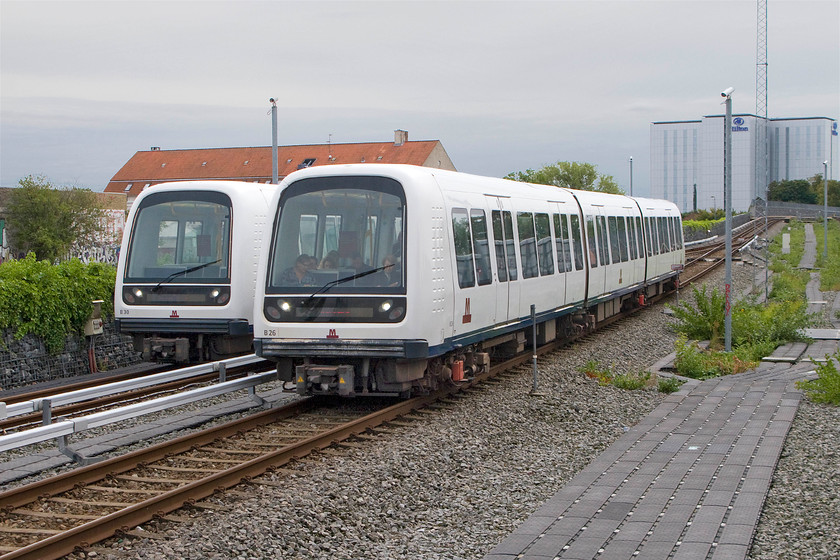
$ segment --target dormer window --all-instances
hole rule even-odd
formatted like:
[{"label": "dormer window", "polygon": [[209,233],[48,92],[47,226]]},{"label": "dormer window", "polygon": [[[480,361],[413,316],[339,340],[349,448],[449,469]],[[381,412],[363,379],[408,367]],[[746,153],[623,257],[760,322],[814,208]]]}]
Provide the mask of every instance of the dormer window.
[{"label": "dormer window", "polygon": [[133,186],[133,183],[128,183],[124,190],[124,192],[129,192]]}]

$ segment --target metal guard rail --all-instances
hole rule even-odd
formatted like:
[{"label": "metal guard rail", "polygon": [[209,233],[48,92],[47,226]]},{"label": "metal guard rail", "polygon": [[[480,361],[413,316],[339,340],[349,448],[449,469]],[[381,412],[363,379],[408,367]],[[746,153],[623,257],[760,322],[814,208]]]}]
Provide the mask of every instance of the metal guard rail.
[{"label": "metal guard rail", "polygon": [[6,435],[0,436],[0,452],[22,447],[28,445],[66,436],[93,428],[159,411],[234,391],[251,388],[261,384],[276,380],[276,371],[272,370],[267,372],[256,374],[239,379],[215,384],[210,386],[131,405],[71,419],[67,419],[43,426]]},{"label": "metal guard rail", "polygon": [[245,366],[261,362],[263,359],[253,355],[237,357],[210,363],[197,365],[134,379],[63,393],[10,405],[0,402],[0,420],[10,417],[42,411],[44,401],[48,400],[52,407],[63,406],[131,390],[138,389],[191,377],[219,371],[223,368],[229,368]]}]

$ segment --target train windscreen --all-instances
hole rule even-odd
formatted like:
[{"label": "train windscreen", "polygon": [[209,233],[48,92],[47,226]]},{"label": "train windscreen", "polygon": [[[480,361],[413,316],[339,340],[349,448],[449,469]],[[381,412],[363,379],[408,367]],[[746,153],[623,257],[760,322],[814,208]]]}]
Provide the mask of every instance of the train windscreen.
[{"label": "train windscreen", "polygon": [[403,260],[405,241],[405,199],[402,186],[395,180],[382,177],[345,177],[304,178],[289,185],[282,193],[275,223],[266,289],[268,293],[292,293],[329,296],[338,293],[405,293],[405,266]]},{"label": "train windscreen", "polygon": [[133,222],[125,272],[125,280],[133,282],[160,282],[168,284],[191,283],[217,283],[230,281],[231,202],[228,196],[222,193],[210,191],[179,191],[152,194],[141,201]]}]

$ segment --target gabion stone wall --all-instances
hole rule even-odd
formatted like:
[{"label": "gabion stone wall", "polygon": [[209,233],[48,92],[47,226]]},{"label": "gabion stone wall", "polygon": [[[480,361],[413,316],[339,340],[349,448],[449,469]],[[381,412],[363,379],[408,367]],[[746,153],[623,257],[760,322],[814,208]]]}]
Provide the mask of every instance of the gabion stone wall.
[{"label": "gabion stone wall", "polygon": [[[54,355],[48,353],[42,340],[32,335],[26,335],[22,340],[15,340],[12,331],[4,331],[0,343],[0,391],[40,382],[73,377],[90,373],[90,366],[88,354],[89,340],[83,336],[67,336],[65,351]],[[95,358],[99,371],[104,371],[141,363],[140,353],[134,351],[130,337],[122,336],[116,333],[113,322],[104,323],[104,333],[94,337]]]}]

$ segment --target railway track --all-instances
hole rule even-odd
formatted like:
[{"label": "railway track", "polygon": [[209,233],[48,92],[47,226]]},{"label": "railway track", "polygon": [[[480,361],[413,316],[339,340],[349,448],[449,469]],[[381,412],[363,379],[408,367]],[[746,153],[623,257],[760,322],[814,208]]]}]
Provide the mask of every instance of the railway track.
[{"label": "railway track", "polygon": [[[685,270],[680,278],[680,286],[685,288],[725,263],[725,239],[717,239],[712,242],[691,248],[686,249],[686,259]],[[739,250],[757,236],[762,236],[765,228],[764,219],[754,219],[737,232],[733,232],[732,246],[733,250],[733,256],[737,254]],[[784,220],[784,218],[773,217],[769,219],[767,227],[771,227]]]},{"label": "railway track", "polygon": [[[515,366],[529,361],[533,353],[529,350],[514,359],[494,365],[489,372],[430,396],[418,397],[403,401],[307,399],[273,409],[30,484],[0,494],[0,560],[58,558],[153,519],[163,517],[176,510],[318,450],[323,449],[423,409],[456,393],[467,390]],[[714,269],[697,263],[723,263],[720,245],[690,251],[690,282]],[[745,228],[732,243],[736,250],[763,228],[763,222],[754,229]],[[538,355],[550,352],[571,342],[566,340],[548,344],[538,349]]]}]

